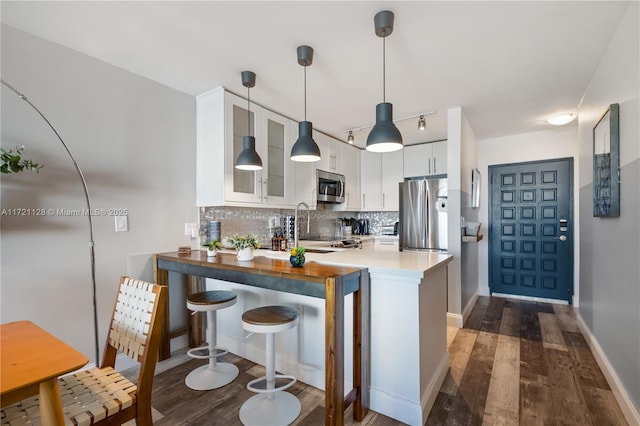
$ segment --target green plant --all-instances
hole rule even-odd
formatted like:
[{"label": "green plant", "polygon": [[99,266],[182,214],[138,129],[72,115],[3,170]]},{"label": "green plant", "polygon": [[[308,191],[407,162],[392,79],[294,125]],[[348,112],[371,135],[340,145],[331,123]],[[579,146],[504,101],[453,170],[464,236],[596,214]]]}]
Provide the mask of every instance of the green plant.
[{"label": "green plant", "polygon": [[222,244],[220,241],[216,240],[212,240],[202,245],[205,247],[209,250],[218,250],[222,248]]},{"label": "green plant", "polygon": [[299,246],[291,249],[290,254],[291,256],[296,258],[296,259],[300,264],[304,263],[304,255],[306,250],[305,247]]},{"label": "green plant", "polygon": [[259,238],[255,235],[243,235],[241,236],[237,234],[227,240],[233,245],[236,250],[247,248],[258,249],[260,246],[260,242]]},{"label": "green plant", "polygon": [[38,172],[44,166],[36,163],[35,163],[30,160],[22,158],[25,147],[21,146],[20,148],[16,148],[15,154],[12,150],[8,151],[1,147],[0,148],[0,156],[2,163],[0,167],[0,172],[4,174],[15,173],[25,170],[29,170]]}]

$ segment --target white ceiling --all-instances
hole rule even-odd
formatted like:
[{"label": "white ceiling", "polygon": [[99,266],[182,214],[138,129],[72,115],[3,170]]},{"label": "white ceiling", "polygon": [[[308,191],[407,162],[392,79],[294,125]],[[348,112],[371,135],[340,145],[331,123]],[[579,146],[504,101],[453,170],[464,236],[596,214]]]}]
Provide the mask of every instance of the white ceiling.
[{"label": "white ceiling", "polygon": [[[606,1],[471,2],[391,1],[322,1],[252,2],[240,1],[158,2],[81,1],[61,2],[1,1],[1,22],[105,61],[193,96],[222,85],[237,94],[246,95],[239,72],[252,69],[257,75],[256,87],[251,90],[251,99],[296,120],[304,119],[303,68],[297,64],[296,47],[305,43],[315,49],[314,63],[307,69],[307,117],[317,129],[346,141],[345,129],[373,124],[376,104],[382,101],[382,40],[374,34],[373,15],[387,8],[395,13],[395,30],[386,40],[386,100],[393,103],[395,119],[434,110],[438,113],[429,117],[427,131],[417,131],[417,119],[397,123],[407,144],[447,138],[447,109],[461,105],[478,139],[546,129],[545,118],[552,114],[577,111],[580,100],[629,3]],[[363,147],[369,130],[356,132],[356,145]]]}]

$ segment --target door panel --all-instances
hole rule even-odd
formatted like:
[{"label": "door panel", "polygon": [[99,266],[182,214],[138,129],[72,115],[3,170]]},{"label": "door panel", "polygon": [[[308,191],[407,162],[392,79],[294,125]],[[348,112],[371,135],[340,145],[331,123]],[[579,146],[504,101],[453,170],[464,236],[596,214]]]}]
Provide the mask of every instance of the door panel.
[{"label": "door panel", "polygon": [[573,196],[572,191],[573,159],[560,159],[547,161],[493,166],[489,166],[490,188],[490,208],[489,271],[491,292],[571,301],[573,290]]}]

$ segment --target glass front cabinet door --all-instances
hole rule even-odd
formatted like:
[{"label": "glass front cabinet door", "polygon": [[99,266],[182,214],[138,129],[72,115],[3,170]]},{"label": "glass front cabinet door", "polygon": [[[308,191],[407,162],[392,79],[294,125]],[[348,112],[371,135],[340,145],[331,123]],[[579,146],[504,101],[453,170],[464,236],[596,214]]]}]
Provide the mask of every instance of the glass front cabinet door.
[{"label": "glass front cabinet door", "polygon": [[[253,104],[250,105],[250,111],[248,116],[246,100],[229,93],[225,93],[225,154],[225,201],[233,203],[245,203],[252,206],[266,204],[273,206],[286,206],[288,202],[287,176],[288,172],[288,152],[290,148],[290,120]],[[262,161],[263,169],[256,171],[240,170],[235,168],[235,161],[243,148],[243,138],[250,133],[256,139],[256,150]]]}]

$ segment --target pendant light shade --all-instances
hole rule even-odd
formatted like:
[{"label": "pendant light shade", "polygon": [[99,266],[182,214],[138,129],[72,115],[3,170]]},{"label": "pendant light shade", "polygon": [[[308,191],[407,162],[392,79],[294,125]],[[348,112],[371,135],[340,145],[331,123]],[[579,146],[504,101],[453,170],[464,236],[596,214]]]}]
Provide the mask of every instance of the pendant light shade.
[{"label": "pendant light shade", "polygon": [[237,158],[235,168],[243,170],[260,170],[263,168],[262,161],[255,148],[255,137],[251,136],[243,136],[243,149]]},{"label": "pendant light shade", "polygon": [[376,123],[367,138],[366,150],[374,152],[392,152],[403,148],[402,139],[400,132],[393,122],[392,117],[392,103],[381,103],[376,106]]},{"label": "pendant light shade", "polygon": [[321,160],[320,149],[313,139],[312,134],[313,131],[311,122],[307,121],[306,116],[306,67],[312,64],[313,58],[313,49],[309,46],[299,46],[297,49],[297,57],[299,65],[304,66],[304,121],[299,122],[299,137],[292,148],[290,157],[292,161],[301,162],[312,162]]},{"label": "pendant light shade", "polygon": [[291,160],[299,162],[312,162],[320,160],[321,156],[319,147],[313,139],[312,136],[312,123],[307,121],[302,121],[298,123],[299,125],[299,136],[291,151]]},{"label": "pendant light shade", "polygon": [[389,152],[398,150],[403,148],[403,140],[400,132],[393,122],[393,108],[391,103],[387,103],[385,99],[386,95],[385,90],[385,63],[386,59],[385,44],[385,38],[392,33],[393,29],[394,14],[390,11],[381,11],[375,15],[374,20],[375,34],[383,39],[383,102],[376,106],[376,121],[374,126],[368,136],[366,146],[366,150],[374,152]]},{"label": "pendant light shade", "polygon": [[249,89],[255,86],[256,74],[250,71],[243,71],[241,74],[243,87],[247,87],[247,123],[248,125],[247,136],[243,136],[243,148],[236,161],[235,168],[242,170],[247,170],[251,171],[260,170],[263,168],[262,161],[255,148],[255,137],[251,136],[250,109],[250,100]]}]

